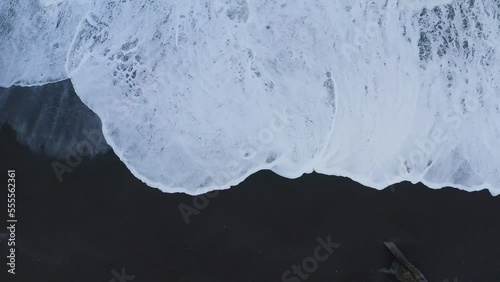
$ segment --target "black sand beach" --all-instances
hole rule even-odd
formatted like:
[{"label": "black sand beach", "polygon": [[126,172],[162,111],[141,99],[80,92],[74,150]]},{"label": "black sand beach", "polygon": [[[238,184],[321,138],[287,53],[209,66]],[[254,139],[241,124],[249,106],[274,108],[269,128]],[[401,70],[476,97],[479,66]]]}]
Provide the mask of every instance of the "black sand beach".
[{"label": "black sand beach", "polygon": [[152,183],[194,191],[222,185],[258,167],[272,168],[287,176],[302,171],[343,171],[364,176],[367,183],[384,183],[399,176],[464,187],[492,184],[500,192],[500,0],[287,1],[267,0],[174,1],[148,0],[95,1],[91,0],[0,0],[0,86],[0,110],[0,282],[500,282],[500,195],[494,196],[487,190],[469,192],[454,188],[432,189],[422,184],[398,183],[380,191],[342,177],[311,173],[296,179],[287,179],[269,171],[259,171],[231,189],[195,196],[179,193],[165,193],[142,182],[130,172],[103,137],[102,123],[118,156]]},{"label": "black sand beach", "polygon": [[[8,169],[16,169],[17,229],[17,264],[15,277],[2,270],[1,281],[68,281],[143,281],[147,282],[164,281],[282,281],[283,273],[313,255],[319,238],[341,244],[324,262],[319,262],[315,270],[307,277],[306,281],[398,281],[393,277],[377,273],[378,269],[390,266],[393,255],[382,245],[384,241],[394,241],[411,262],[421,270],[429,281],[491,282],[500,281],[500,197],[493,198],[487,191],[470,193],[452,189],[431,190],[423,186],[403,183],[382,191],[364,187],[348,179],[314,174],[295,180],[286,179],[269,172],[260,172],[236,187],[210,196],[208,205],[198,198],[198,213],[189,217],[190,223],[186,223],[179,209],[180,204],[194,208],[193,197],[181,194],[166,194],[145,185],[135,178],[113,153],[86,160],[60,184],[51,166],[53,159],[35,155],[17,142],[14,131],[4,125],[0,137],[0,171],[4,171],[4,184]],[[2,210],[6,211],[6,193],[2,193]],[[7,212],[2,212],[2,223]]]},{"label": "black sand beach", "polygon": [[371,189],[345,178],[313,174],[294,180],[286,179],[267,171],[259,172],[232,189],[199,197],[177,194],[167,194],[147,186],[133,176],[111,151],[91,158],[85,158],[59,181],[53,167],[54,161],[65,162],[41,153],[33,153],[26,145],[26,133],[19,143],[14,129],[4,124],[0,132],[0,169],[5,187],[1,197],[0,221],[7,221],[7,170],[16,169],[16,275],[7,274],[6,262],[8,253],[5,227],[0,242],[4,260],[0,281],[43,282],[162,282],[167,281],[192,282],[337,281],[397,281],[395,277],[378,273],[379,268],[390,267],[393,257],[383,242],[392,240],[429,281],[472,282],[500,282],[500,197],[493,197],[486,191],[470,193],[450,188],[433,190],[421,185],[402,183],[381,191]]}]

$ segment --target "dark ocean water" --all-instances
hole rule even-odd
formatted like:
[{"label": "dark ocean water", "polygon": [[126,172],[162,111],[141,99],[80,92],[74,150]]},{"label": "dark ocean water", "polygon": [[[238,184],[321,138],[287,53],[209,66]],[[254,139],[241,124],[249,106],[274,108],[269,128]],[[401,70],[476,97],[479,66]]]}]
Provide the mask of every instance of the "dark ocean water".
[{"label": "dark ocean water", "polygon": [[[266,171],[255,174],[239,185],[229,190],[198,197],[181,194],[167,194],[147,186],[133,176],[108,147],[98,147],[102,140],[99,136],[88,137],[82,132],[101,128],[98,119],[81,103],[67,81],[44,89],[18,88],[0,91],[0,170],[3,174],[5,187],[0,206],[0,222],[7,222],[7,170],[16,169],[16,211],[18,221],[16,231],[16,276],[8,275],[3,264],[0,281],[46,282],[129,282],[181,282],[346,281],[397,281],[394,277],[377,273],[378,269],[390,266],[393,256],[383,245],[384,241],[393,241],[412,263],[423,272],[428,281],[487,282],[500,282],[500,197],[493,197],[486,191],[470,193],[450,188],[436,190],[408,183],[397,184],[383,191],[371,189],[345,178],[312,174],[291,181]],[[79,159],[71,158],[71,153],[78,150],[83,140],[91,141],[86,156]],[[7,254],[5,240],[0,237],[4,261]],[[34,97],[34,93],[52,95],[48,99]],[[293,274],[293,265],[300,266],[302,274]],[[338,244],[329,249],[324,247],[326,241]],[[316,250],[320,250],[323,262],[315,258]],[[49,134],[42,129],[55,123]],[[48,112],[44,103],[51,103],[53,109]],[[64,154],[56,153],[64,149]]]}]

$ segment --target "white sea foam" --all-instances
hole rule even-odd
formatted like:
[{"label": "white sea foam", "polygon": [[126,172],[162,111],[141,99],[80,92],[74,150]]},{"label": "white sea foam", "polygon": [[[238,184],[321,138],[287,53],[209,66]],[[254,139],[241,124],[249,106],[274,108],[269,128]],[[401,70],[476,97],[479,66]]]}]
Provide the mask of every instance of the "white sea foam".
[{"label": "white sea foam", "polygon": [[[283,176],[293,178],[315,170],[321,173],[346,176],[374,188],[382,188],[399,181],[423,182],[431,187],[453,186],[471,191],[487,187],[494,194],[500,194],[500,121],[499,90],[496,81],[500,74],[498,53],[500,49],[499,8],[495,0],[465,1],[395,1],[260,0],[170,1],[139,0],[135,1],[108,1],[88,4],[73,32],[72,42],[66,42],[65,72],[61,72],[61,63],[57,60],[57,70],[42,68],[23,73],[13,67],[12,75],[0,78],[0,83],[43,83],[36,73],[70,77],[79,96],[101,118],[106,139],[121,159],[138,178],[167,192],[183,192],[194,194],[235,185],[249,175],[261,169],[270,169]],[[36,57],[41,67],[56,52],[43,49],[47,57],[27,53],[21,56]],[[73,9],[73,2],[57,1],[52,6]],[[7,56],[2,50],[2,58],[9,67],[17,52]]]},{"label": "white sea foam", "polygon": [[64,68],[70,43],[75,34],[76,26],[91,5],[90,0],[31,0],[27,1],[17,0],[1,0],[0,6],[0,86],[7,87],[11,85],[30,86],[59,81],[68,78]]}]

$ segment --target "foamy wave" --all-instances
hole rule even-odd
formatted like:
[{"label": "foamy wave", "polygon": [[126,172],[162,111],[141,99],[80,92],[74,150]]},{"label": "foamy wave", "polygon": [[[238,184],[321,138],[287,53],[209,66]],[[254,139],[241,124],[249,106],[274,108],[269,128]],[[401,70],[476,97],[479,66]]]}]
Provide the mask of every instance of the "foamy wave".
[{"label": "foamy wave", "polygon": [[[13,70],[11,74],[0,77],[0,85],[41,83],[69,76],[79,96],[101,118],[106,139],[120,158],[139,179],[164,191],[196,194],[237,184],[249,175],[261,169],[270,169],[283,176],[293,178],[314,170],[321,173],[347,176],[370,187],[381,188],[405,180],[424,183],[432,187],[452,186],[471,191],[487,187],[493,194],[500,194],[500,123],[499,89],[495,81],[500,73],[498,53],[500,48],[499,7],[494,0],[466,1],[312,1],[217,0],[213,1],[125,1],[81,2],[56,1],[50,4],[45,0],[44,7],[55,7],[68,23],[63,30],[55,29],[52,35],[65,50],[49,48],[33,53],[29,47],[7,55],[3,43],[0,66]],[[36,61],[29,72],[12,67],[18,56]],[[6,34],[15,44],[22,44],[15,30]],[[8,23],[28,21],[28,14],[8,19]],[[47,13],[43,16],[51,23],[56,20]]]}]

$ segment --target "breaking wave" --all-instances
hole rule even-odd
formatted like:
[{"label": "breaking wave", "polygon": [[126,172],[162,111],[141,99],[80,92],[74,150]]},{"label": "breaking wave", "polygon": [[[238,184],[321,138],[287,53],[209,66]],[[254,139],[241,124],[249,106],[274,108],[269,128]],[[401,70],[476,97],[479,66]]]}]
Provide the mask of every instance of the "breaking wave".
[{"label": "breaking wave", "polygon": [[499,2],[492,0],[464,1],[396,1],[265,0],[165,1],[156,0],[88,1],[47,0],[22,2],[11,0],[0,3],[0,70],[0,86],[37,85],[69,78],[81,100],[99,116],[106,140],[132,173],[149,185],[170,192],[202,193],[235,185],[257,170],[268,169],[292,179],[313,171],[349,177],[365,185],[379,189],[400,181],[422,182],[433,188],[452,186],[470,191],[488,188],[492,194],[500,194],[500,100],[497,80],[500,76],[500,57]]}]

